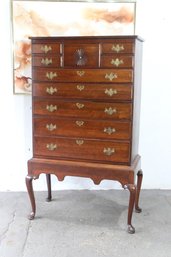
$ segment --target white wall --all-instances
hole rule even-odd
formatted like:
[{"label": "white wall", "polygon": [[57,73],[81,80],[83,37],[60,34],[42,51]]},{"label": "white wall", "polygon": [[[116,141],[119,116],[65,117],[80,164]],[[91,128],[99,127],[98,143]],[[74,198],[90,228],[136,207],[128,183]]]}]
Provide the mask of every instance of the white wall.
[{"label": "white wall", "polygon": [[[143,60],[142,92],[141,109],[140,146],[139,151],[142,157],[142,167],[144,171],[144,175],[143,188],[150,188],[171,189],[170,169],[171,147],[171,74],[170,66],[171,50],[171,43],[170,28],[171,24],[170,5],[169,0],[156,1],[138,0],[137,7],[136,33],[145,39],[144,47]],[[0,19],[0,32],[1,36],[0,45],[0,56],[1,60],[0,65],[0,163],[0,190],[26,190],[24,179],[27,173],[27,160],[32,157],[31,134],[31,96],[25,95],[13,95],[12,62],[12,46],[10,8],[10,0],[0,0],[0,7],[1,12]],[[53,189],[102,189],[119,188],[119,183],[110,181],[103,181],[99,186],[95,186],[90,179],[71,178],[67,178],[62,182],[57,182],[56,176],[53,179]],[[45,177],[41,175],[39,180],[35,181],[34,186],[35,190],[46,190]]]}]

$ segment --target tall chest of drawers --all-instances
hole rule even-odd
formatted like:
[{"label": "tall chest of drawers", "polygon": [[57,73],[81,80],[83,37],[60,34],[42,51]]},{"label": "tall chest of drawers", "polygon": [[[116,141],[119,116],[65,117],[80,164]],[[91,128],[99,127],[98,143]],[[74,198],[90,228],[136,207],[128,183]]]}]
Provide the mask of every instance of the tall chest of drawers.
[{"label": "tall chest of drawers", "polygon": [[55,174],[61,182],[66,176],[90,177],[97,185],[104,179],[115,180],[120,182],[123,188],[127,188],[130,192],[130,197],[128,209],[128,232],[134,234],[135,230],[131,223],[134,206],[137,212],[142,212],[138,205],[142,179],[142,172],[140,168],[140,158],[138,152],[139,119],[141,72],[142,40],[136,36],[104,36],[102,37],[35,37],[31,38],[32,55],[32,76],[33,86],[32,90],[33,130],[33,158],[28,161],[28,174],[26,177],[26,183],[31,202],[32,210],[29,218],[33,219],[35,215],[36,207],[32,184],[32,180],[38,178],[41,173],[45,173],[47,178],[48,192],[48,200],[51,200],[51,183],[50,174]]}]

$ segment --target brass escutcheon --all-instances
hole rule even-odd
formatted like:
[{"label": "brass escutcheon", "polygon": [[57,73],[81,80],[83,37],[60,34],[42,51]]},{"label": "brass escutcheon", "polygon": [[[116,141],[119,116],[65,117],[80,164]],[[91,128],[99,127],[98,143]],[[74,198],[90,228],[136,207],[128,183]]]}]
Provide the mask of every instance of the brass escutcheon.
[{"label": "brass escutcheon", "polygon": [[111,134],[116,132],[116,129],[115,128],[107,127],[109,128],[104,128],[104,132],[110,135],[111,135]]},{"label": "brass escutcheon", "polygon": [[55,77],[57,77],[56,71],[55,73],[51,72],[47,72],[46,75],[47,78],[51,80]]},{"label": "brass escutcheon", "polygon": [[76,71],[77,75],[81,77],[85,74],[85,71]]},{"label": "brass escutcheon", "polygon": [[111,60],[111,64],[118,67],[120,65],[124,63],[123,60],[119,60],[117,57],[114,61],[114,59]]},{"label": "brass escutcheon", "polygon": [[116,73],[109,73],[111,74],[107,74],[106,73],[105,78],[110,80],[111,81],[116,78],[118,77]]},{"label": "brass escutcheon", "polygon": [[47,93],[51,95],[52,95],[57,92],[57,88],[50,87],[49,89],[47,86],[46,91]]},{"label": "brass escutcheon", "polygon": [[78,103],[76,103],[77,108],[80,109],[84,108],[84,104]]},{"label": "brass escutcheon", "polygon": [[80,127],[84,125],[84,121],[76,121],[76,125],[78,125]]},{"label": "brass escutcheon", "polygon": [[47,65],[52,64],[52,59],[44,58],[46,59],[42,58],[41,63],[46,66],[49,66]]},{"label": "brass escutcheon", "polygon": [[51,124],[47,124],[46,126],[47,130],[52,131],[56,129],[57,128],[55,123],[55,125],[54,126],[51,122]]},{"label": "brass escutcheon", "polygon": [[116,113],[116,108],[108,107],[110,108],[105,108],[104,112],[108,114],[109,115],[113,115],[111,114]]},{"label": "brass escutcheon", "polygon": [[46,108],[49,112],[52,112],[57,110],[57,106],[55,104],[54,107],[51,103],[51,105],[47,105]]},{"label": "brass escutcheon", "polygon": [[76,144],[80,145],[79,146],[83,144],[84,142],[85,141],[81,139],[77,139],[79,140],[76,140]]},{"label": "brass escutcheon", "polygon": [[77,85],[77,89],[80,91],[84,90],[85,86],[83,85]]},{"label": "brass escutcheon", "polygon": [[112,148],[107,147],[109,148],[104,148],[103,151],[104,154],[108,156],[111,156],[114,152],[115,154],[115,150],[116,149]]},{"label": "brass escutcheon", "polygon": [[112,45],[111,51],[112,50],[116,52],[119,53],[119,52],[124,50],[124,46],[122,45],[116,44],[118,45]]},{"label": "brass escutcheon", "polygon": [[107,94],[109,96],[114,96],[112,95],[117,94],[117,90],[115,89],[109,88],[111,89],[105,89],[105,94]]},{"label": "brass escutcheon", "polygon": [[43,45],[45,46],[41,46],[41,51],[45,52],[46,53],[52,50],[52,47],[51,46]]},{"label": "brass escutcheon", "polygon": [[50,151],[52,151],[56,149],[57,147],[57,145],[52,143],[48,144],[47,143],[46,148]]}]

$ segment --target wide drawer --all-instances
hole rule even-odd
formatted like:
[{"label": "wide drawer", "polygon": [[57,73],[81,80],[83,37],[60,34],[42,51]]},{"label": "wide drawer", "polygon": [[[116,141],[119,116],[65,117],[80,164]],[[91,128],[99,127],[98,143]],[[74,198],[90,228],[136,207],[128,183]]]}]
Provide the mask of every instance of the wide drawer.
[{"label": "wide drawer", "polygon": [[34,118],[34,135],[37,136],[57,136],[76,137],[93,138],[110,139],[125,140],[129,140],[131,136],[131,123],[129,122],[122,122],[103,120],[98,120],[76,119],[70,119],[48,118]]},{"label": "wide drawer", "polygon": [[33,70],[33,81],[45,81],[68,82],[93,82],[97,83],[100,82],[107,83],[120,82],[124,83],[133,82],[133,71],[130,69],[69,69],[39,68],[35,67]]},{"label": "wide drawer", "polygon": [[102,43],[101,48],[102,53],[129,53],[133,54],[134,52],[134,43],[128,43],[122,42],[118,40],[113,43]]},{"label": "wide drawer", "polygon": [[131,68],[133,67],[133,63],[134,59],[132,56],[120,55],[102,55],[101,58],[101,65],[99,65],[103,68],[109,67],[110,69],[111,67],[118,68]]},{"label": "wide drawer", "polygon": [[128,103],[112,103],[85,101],[81,101],[77,102],[73,101],[65,101],[52,99],[46,100],[35,99],[33,102],[33,113],[39,115],[51,115],[61,117],[75,117],[103,119],[125,119],[130,120],[132,117],[132,104]]},{"label": "wide drawer", "polygon": [[33,83],[33,96],[46,96],[62,98],[69,98],[88,99],[119,100],[131,100],[132,98],[132,85],[130,84],[103,84],[73,83]]},{"label": "wide drawer", "polygon": [[58,53],[59,55],[60,51],[60,43],[47,43],[42,44],[32,44],[32,54],[38,53],[37,54],[41,53],[46,54]]},{"label": "wide drawer", "polygon": [[121,142],[105,141],[91,140],[79,138],[74,139],[72,138],[66,138],[38,137],[34,137],[34,157],[43,156],[41,157],[60,158],[75,159],[86,160],[110,162],[127,163],[129,162],[130,152],[130,142]]},{"label": "wide drawer", "polygon": [[61,57],[56,55],[56,57],[51,56],[49,55],[48,57],[44,56],[40,55],[42,56],[34,56],[32,59],[32,66],[35,67],[35,66],[42,67],[60,67],[60,59]]}]

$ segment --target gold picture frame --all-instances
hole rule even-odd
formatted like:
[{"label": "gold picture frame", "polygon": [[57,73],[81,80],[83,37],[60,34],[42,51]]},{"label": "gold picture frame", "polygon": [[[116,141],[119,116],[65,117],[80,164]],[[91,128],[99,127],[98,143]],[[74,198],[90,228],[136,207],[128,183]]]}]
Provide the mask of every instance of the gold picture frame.
[{"label": "gold picture frame", "polygon": [[14,91],[15,94],[30,94],[32,81],[31,76],[31,52],[30,41],[27,37],[34,36],[86,36],[116,35],[130,35],[135,34],[136,1],[131,0],[129,1],[91,1],[87,0],[77,1],[64,1],[48,0],[44,1],[40,0],[11,0],[12,29],[13,33],[13,57]]}]

